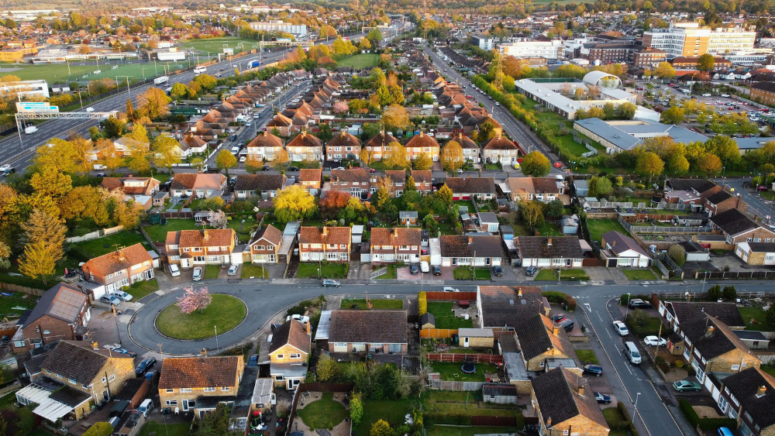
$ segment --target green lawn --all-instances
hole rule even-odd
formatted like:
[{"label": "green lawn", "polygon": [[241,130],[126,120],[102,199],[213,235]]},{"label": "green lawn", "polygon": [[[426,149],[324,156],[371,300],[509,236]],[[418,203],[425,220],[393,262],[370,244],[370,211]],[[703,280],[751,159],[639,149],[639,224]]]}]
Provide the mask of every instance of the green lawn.
[{"label": "green lawn", "polygon": [[21,316],[25,310],[34,308],[39,297],[20,292],[16,292],[13,296],[9,297],[5,296],[0,296],[0,318],[7,316]]},{"label": "green lawn", "polygon": [[629,280],[656,280],[657,278],[651,269],[628,270],[626,269],[622,271]]},{"label": "green lawn", "polygon": [[[642,327],[635,325],[631,322],[626,322],[627,325],[630,332],[639,338],[643,338],[650,335],[658,335],[660,330],[661,319],[657,317],[649,317],[646,325]],[[666,329],[663,329],[663,333],[666,333]]]},{"label": "green lawn", "polygon": [[453,381],[467,381],[482,382],[486,381],[485,372],[497,372],[497,368],[493,364],[475,363],[476,369],[473,374],[467,374],[462,372],[461,368],[463,364],[462,362],[431,362],[432,372],[438,372],[441,376],[442,380]]},{"label": "green lawn", "polygon": [[147,235],[155,242],[166,242],[167,232],[171,232],[183,230],[194,230],[199,228],[193,219],[168,219],[166,225],[159,225],[161,224],[145,226],[143,227]]},{"label": "green lawn", "polygon": [[452,311],[453,302],[432,301],[428,301],[428,312],[434,315],[436,323],[436,328],[441,329],[448,329],[471,328],[473,327],[472,319],[465,320],[464,318],[455,317]]},{"label": "green lawn", "polygon": [[[568,280],[589,280],[589,276],[581,269],[561,269],[561,280],[565,281]],[[536,276],[536,281],[557,281],[557,276],[556,271],[551,269],[541,269]]]},{"label": "green lawn", "polygon": [[775,377],[775,366],[767,365],[762,364],[760,368],[763,371],[770,375]]},{"label": "green lawn", "polygon": [[468,213],[475,213],[476,211],[473,202],[470,200],[457,200],[459,201],[454,201],[453,206],[458,205],[462,207],[467,207]]},{"label": "green lawn", "polygon": [[[746,325],[746,330],[771,331],[772,327],[767,323],[765,310],[757,307],[737,307]],[[751,323],[751,319],[757,320],[755,323]]]},{"label": "green lawn", "polygon": [[563,236],[563,234],[558,228],[555,224],[544,222],[542,225],[537,227],[535,235],[538,236]]},{"label": "green lawn", "polygon": [[333,394],[329,392],[323,394],[321,399],[315,401],[307,404],[303,409],[298,410],[297,414],[311,430],[318,429],[327,429],[331,430],[349,415],[342,403],[333,400]]},{"label": "green lawn", "polygon": [[423,410],[432,414],[457,415],[499,416],[516,417],[521,413],[517,407],[510,407],[503,405],[488,403],[481,401],[481,392],[445,391],[430,391],[424,397],[423,406]]},{"label": "green lawn", "polygon": [[15,396],[16,391],[13,391],[8,393],[2,397],[0,397],[0,409],[2,409],[6,407],[6,406],[13,405],[16,401],[16,394]]},{"label": "green lawn", "polygon": [[242,264],[241,278],[269,278],[270,276],[268,271],[264,267],[260,265],[250,264]]},{"label": "green lawn", "polygon": [[576,353],[582,363],[587,364],[594,364],[596,365],[600,363],[596,356],[593,350],[576,350]]},{"label": "green lawn", "polygon": [[378,280],[393,280],[397,279],[397,270],[396,265],[392,264],[386,266],[387,270],[387,272],[375,278]]},{"label": "green lawn", "polygon": [[222,334],[236,327],[246,317],[246,307],[243,302],[232,296],[221,294],[212,294],[212,303],[204,311],[185,314],[181,312],[177,305],[173,304],[162,311],[155,322],[160,332],[171,337],[190,340],[208,338],[215,335],[215,327],[218,327],[218,334]]},{"label": "green lawn", "polygon": [[[369,299],[372,305],[372,309],[389,309],[398,310],[403,309],[403,300],[395,299]],[[368,307],[365,299],[343,299],[340,306],[341,309],[368,309]]]},{"label": "green lawn", "polygon": [[380,419],[387,421],[394,428],[405,423],[404,418],[406,414],[411,412],[410,401],[407,399],[400,400],[389,401],[363,400],[363,406],[364,412],[360,424],[356,427],[358,435],[364,436],[369,434],[372,425]]},{"label": "green lawn", "polygon": [[138,436],[149,436],[153,434],[157,436],[163,435],[166,436],[188,436],[191,424],[189,423],[163,424],[165,422],[147,421],[140,431]]},{"label": "green lawn", "polygon": [[[224,37],[222,38],[192,39],[179,44],[181,48],[192,49],[200,53],[205,55],[209,52],[211,56],[215,57],[217,53],[223,53],[223,48],[232,48],[235,54],[258,47],[258,41],[254,40],[235,37]],[[206,59],[200,59],[203,61]]]},{"label": "green lawn", "polygon": [[594,241],[601,242],[603,234],[607,233],[608,231],[615,230],[627,236],[631,235],[627,232],[617,220],[587,220],[587,223],[591,239]]},{"label": "green lawn", "polygon": [[131,285],[127,291],[127,292],[133,296],[133,300],[136,301],[150,294],[159,290],[158,281],[154,278],[155,279],[137,282]]},{"label": "green lawn", "polygon": [[517,428],[504,427],[489,427],[473,426],[469,427],[455,426],[449,426],[432,425],[424,427],[426,436],[470,436],[486,434],[516,434],[518,430]]},{"label": "green lawn", "polygon": [[[322,264],[320,272],[323,278],[342,279],[347,277],[348,267],[348,263],[330,263],[326,264]],[[320,264],[316,263],[300,263],[297,272],[297,278],[319,278],[319,273],[318,269]]]},{"label": "green lawn", "polygon": [[205,279],[217,279],[220,272],[220,267],[217,265],[205,265],[204,278]]},{"label": "green lawn", "polygon": [[358,54],[356,55],[347,57],[340,60],[337,63],[338,66],[349,66],[359,70],[371,66],[373,67],[378,65],[379,61],[379,54]]},{"label": "green lawn", "polygon": [[475,268],[473,277],[472,272],[470,267],[456,267],[453,272],[455,280],[491,280],[491,273],[489,268]]},{"label": "green lawn", "polygon": [[[164,65],[169,70],[179,69],[178,64],[188,68],[188,61],[182,62],[158,62],[156,66],[143,63],[129,63],[113,60],[107,66],[104,61],[100,61],[99,66],[94,62],[88,62],[84,65],[79,65],[84,62],[70,62],[68,75],[68,64],[50,64],[42,65],[20,64],[0,63],[0,67],[10,70],[2,74],[19,76],[22,80],[35,80],[46,79],[49,84],[68,83],[79,80],[82,84],[95,79],[109,78],[115,80],[117,76],[128,76],[139,80],[164,75]],[[126,89],[125,78],[122,85]],[[93,74],[99,70],[100,74]],[[111,68],[118,65],[117,69]],[[87,94],[83,93],[84,99]],[[76,95],[76,102],[79,100]]]},{"label": "green lawn", "polygon": [[146,249],[153,248],[139,232],[122,231],[105,237],[71,244],[71,255],[83,261],[106,254],[120,247],[128,247],[141,242]]},{"label": "green lawn", "polygon": [[[603,414],[610,428],[615,428],[621,425],[625,422],[625,418],[617,407],[609,407],[602,410]],[[626,435],[629,433],[625,431],[616,431],[618,432],[611,431],[608,435],[617,434]]]}]

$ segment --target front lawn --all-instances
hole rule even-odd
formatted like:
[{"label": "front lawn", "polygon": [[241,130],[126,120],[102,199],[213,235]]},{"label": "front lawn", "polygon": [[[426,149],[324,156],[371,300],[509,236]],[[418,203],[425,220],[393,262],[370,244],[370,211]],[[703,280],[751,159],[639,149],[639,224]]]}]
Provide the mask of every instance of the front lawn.
[{"label": "front lawn", "polygon": [[[403,300],[393,299],[370,299],[369,301],[372,305],[372,309],[381,309],[398,310],[403,309]],[[341,309],[369,309],[365,299],[343,299],[340,306]]]},{"label": "front lawn", "polygon": [[190,314],[184,314],[176,304],[170,305],[160,313],[156,321],[157,328],[163,334],[170,337],[188,340],[202,339],[214,336],[216,326],[220,335],[234,328],[245,318],[247,309],[244,303],[239,299],[229,295],[219,294],[212,294],[212,303],[207,308],[200,312],[196,311]]},{"label": "front lawn", "polygon": [[307,404],[304,408],[298,411],[297,414],[310,429],[332,429],[349,415],[344,406],[339,402],[333,400],[333,393],[323,393],[322,398]]},{"label": "front lawn", "polygon": [[132,284],[126,292],[133,296],[133,301],[136,301],[146,296],[159,290],[158,281],[154,278],[155,279],[141,281],[136,283]]},{"label": "front lawn", "polygon": [[[575,280],[589,280],[589,277],[584,270],[580,269],[562,269],[560,278],[562,281]],[[556,271],[551,269],[541,269],[536,276],[536,281],[557,281],[557,276]]]},{"label": "front lawn", "polygon": [[591,239],[600,243],[602,239],[602,235],[612,230],[615,230],[627,236],[631,236],[628,233],[617,220],[608,220],[603,219],[599,220],[586,220]]},{"label": "front lawn", "polygon": [[[762,309],[758,307],[738,307],[738,310],[744,321],[746,326],[746,330],[767,331],[771,331],[772,327],[767,323],[766,316],[766,312]],[[755,322],[751,322],[752,318]]]},{"label": "front lawn", "polygon": [[364,412],[360,423],[357,427],[357,434],[362,436],[369,435],[372,425],[381,419],[386,421],[394,428],[405,423],[405,414],[412,412],[411,411],[410,399],[404,399],[391,401],[383,400],[363,400],[363,406]]},{"label": "front lawn", "polygon": [[591,364],[598,365],[599,361],[596,356],[593,350],[576,350],[576,353],[580,361],[584,364]]},{"label": "front lawn", "polygon": [[264,267],[260,265],[250,264],[243,264],[241,268],[242,268],[241,275],[242,278],[259,278],[266,279],[271,277]]},{"label": "front lawn", "polygon": [[[386,266],[387,270],[386,273],[383,274],[375,278],[378,280],[393,280],[397,279],[397,270],[396,265],[392,264]],[[382,267],[377,268],[381,270]]]},{"label": "front lawn", "polygon": [[217,279],[220,272],[220,266],[218,265],[206,265],[205,268],[204,275],[204,279]]},{"label": "front lawn", "polygon": [[[631,322],[627,321],[626,323],[629,329],[629,331],[637,337],[642,339],[646,336],[653,335],[655,336],[659,334],[660,327],[661,323],[661,319],[658,317],[649,317],[645,325],[641,327]],[[664,328],[663,331],[667,331]]]},{"label": "front lawn", "polygon": [[158,224],[145,226],[143,227],[147,235],[155,242],[166,242],[167,232],[171,232],[183,230],[194,230],[199,228],[193,219],[168,219],[165,225]]},{"label": "front lawn", "polygon": [[153,249],[150,245],[139,232],[122,231],[111,235],[96,239],[70,244],[70,255],[75,257],[83,261],[87,261],[91,259],[108,253],[114,251],[118,248],[131,246],[141,242],[146,249]]},{"label": "front lawn", "polygon": [[163,422],[151,421],[147,421],[140,431],[138,436],[163,435],[166,436],[188,436],[191,424],[186,422],[182,423],[166,424]]},{"label": "front lawn", "polygon": [[458,267],[454,269],[453,273],[455,280],[491,280],[491,271],[487,268],[475,268],[473,276],[470,267]]},{"label": "front lawn", "polygon": [[444,301],[430,301],[427,303],[428,309],[427,307],[428,312],[434,315],[436,323],[436,328],[441,329],[448,329],[471,328],[473,327],[472,319],[457,318],[452,311],[453,303]]},{"label": "front lawn", "polygon": [[442,380],[451,381],[464,381],[482,382],[486,381],[485,372],[493,373],[497,372],[497,368],[493,364],[475,363],[475,372],[471,374],[467,374],[462,371],[463,362],[431,362],[432,371],[440,374]]},{"label": "front lawn", "polygon": [[622,270],[625,275],[630,280],[655,280],[658,278],[654,274],[652,270],[648,269],[630,270],[624,269],[626,270]]},{"label": "front lawn", "polygon": [[[620,410],[616,407],[609,407],[601,410],[610,428],[616,428],[623,425],[626,421]],[[612,430],[609,434],[609,436],[616,435],[628,435],[628,432],[624,430]]]},{"label": "front lawn", "polygon": [[348,263],[325,263],[321,265],[317,263],[300,263],[298,269],[296,277],[299,278],[319,278],[319,274],[322,274],[322,278],[337,279],[342,279],[347,277],[348,269]]}]

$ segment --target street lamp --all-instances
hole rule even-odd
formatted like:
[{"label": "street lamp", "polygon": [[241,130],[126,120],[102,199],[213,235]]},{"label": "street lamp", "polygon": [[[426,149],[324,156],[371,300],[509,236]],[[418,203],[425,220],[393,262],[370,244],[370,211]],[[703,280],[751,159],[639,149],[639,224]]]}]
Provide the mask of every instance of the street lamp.
[{"label": "street lamp", "polygon": [[641,394],[639,391],[636,396],[636,399],[634,405],[634,410],[633,425],[635,421],[635,420],[637,417],[638,412],[637,407],[639,397]]},{"label": "street lamp", "polygon": [[629,305],[631,298],[631,293],[627,293],[628,297],[627,302],[627,307],[626,312],[625,319],[627,319],[629,310]]},{"label": "street lamp", "polygon": [[217,330],[217,325],[214,326],[217,351],[219,353],[218,337]]}]

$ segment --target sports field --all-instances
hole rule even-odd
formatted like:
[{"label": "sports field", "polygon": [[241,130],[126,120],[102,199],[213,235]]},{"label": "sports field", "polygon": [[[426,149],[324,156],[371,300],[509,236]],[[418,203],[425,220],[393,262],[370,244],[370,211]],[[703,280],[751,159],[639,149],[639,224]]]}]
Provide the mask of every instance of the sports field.
[{"label": "sports field", "polygon": [[211,53],[212,56],[216,53],[223,53],[223,48],[232,48],[235,54],[255,48],[258,48],[259,41],[234,37],[225,37],[221,38],[197,39],[189,40],[180,44],[180,48],[191,49],[199,53],[204,54]]},{"label": "sports field", "polygon": [[376,66],[379,62],[379,54],[358,54],[344,58],[337,62],[337,66],[347,66],[351,67],[355,69],[360,69],[371,66]]},{"label": "sports field", "polygon": [[[183,62],[173,62],[141,63],[133,60],[131,64],[118,61],[112,61],[108,63],[101,61],[98,66],[93,62],[71,62],[69,68],[70,74],[68,74],[68,64],[52,64],[40,65],[0,63],[0,75],[15,75],[24,80],[46,79],[49,84],[60,83],[69,83],[76,80],[85,83],[91,80],[106,78],[111,78],[115,80],[117,76],[130,76],[139,80],[164,75],[166,65],[166,71],[172,71],[189,66],[189,60]],[[98,74],[93,73],[98,70],[102,72]],[[119,80],[126,80],[123,77]]]}]

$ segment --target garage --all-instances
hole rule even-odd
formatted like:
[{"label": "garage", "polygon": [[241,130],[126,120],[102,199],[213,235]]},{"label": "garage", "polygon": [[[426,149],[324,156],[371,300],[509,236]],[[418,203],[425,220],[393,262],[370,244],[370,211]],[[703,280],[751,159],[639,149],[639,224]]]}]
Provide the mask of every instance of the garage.
[{"label": "garage", "polygon": [[347,343],[334,343],[334,352],[348,352]]},{"label": "garage", "polygon": [[551,259],[543,258],[539,259],[538,258],[537,266],[542,267],[551,267]]}]

